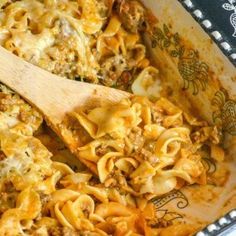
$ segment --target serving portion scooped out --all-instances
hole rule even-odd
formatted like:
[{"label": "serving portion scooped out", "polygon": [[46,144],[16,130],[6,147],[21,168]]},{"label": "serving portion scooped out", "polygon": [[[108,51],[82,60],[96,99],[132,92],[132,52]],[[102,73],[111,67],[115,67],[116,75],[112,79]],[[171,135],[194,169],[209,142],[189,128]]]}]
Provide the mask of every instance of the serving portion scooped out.
[{"label": "serving portion scooped out", "polygon": [[[115,187],[145,201],[169,192],[177,188],[178,189],[187,184],[206,184],[210,180],[203,162],[203,158],[209,156],[220,162],[224,160],[224,150],[219,145],[221,137],[217,128],[213,126],[209,126],[206,122],[200,121],[184,112],[165,98],[161,98],[154,103],[150,102],[147,98],[135,96],[130,99],[125,99],[114,105],[107,105],[94,108],[85,108],[71,114],[73,119],[62,125],[65,129],[77,156],[91,168],[98,176],[101,183],[108,187]],[[83,128],[84,130],[83,136],[79,134]],[[83,140],[77,141],[79,137],[83,137]]]}]

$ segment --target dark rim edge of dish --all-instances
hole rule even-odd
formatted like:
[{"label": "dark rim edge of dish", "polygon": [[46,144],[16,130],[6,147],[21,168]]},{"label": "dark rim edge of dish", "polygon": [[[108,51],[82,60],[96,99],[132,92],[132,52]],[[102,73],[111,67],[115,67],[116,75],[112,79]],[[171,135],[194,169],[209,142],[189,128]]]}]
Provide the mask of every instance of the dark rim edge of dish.
[{"label": "dark rim edge of dish", "polygon": [[223,233],[227,231],[228,232],[235,229],[233,226],[236,226],[236,209],[233,210],[222,217],[211,224],[210,224],[203,229],[194,235],[197,236],[209,236],[224,235]]},{"label": "dark rim edge of dish", "polygon": [[227,39],[224,38],[224,37],[214,25],[203,13],[200,9],[193,4],[192,0],[178,0],[183,6],[192,16],[201,26],[205,32],[209,35],[222,51],[225,55],[232,63],[235,67],[236,65],[236,52],[230,44]]}]

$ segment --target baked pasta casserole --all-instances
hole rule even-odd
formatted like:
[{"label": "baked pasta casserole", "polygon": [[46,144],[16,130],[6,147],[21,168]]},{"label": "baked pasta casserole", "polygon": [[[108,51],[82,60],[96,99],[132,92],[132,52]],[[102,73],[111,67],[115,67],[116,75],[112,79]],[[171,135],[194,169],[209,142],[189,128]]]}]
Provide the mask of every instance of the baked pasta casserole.
[{"label": "baked pasta casserole", "polygon": [[166,98],[160,96],[160,84],[159,73],[149,57],[141,35],[149,28],[150,16],[142,4],[134,0],[0,0],[0,44],[13,53],[27,61],[65,78],[104,85],[128,91],[135,94],[132,98],[123,100],[114,106],[84,107],[70,113],[67,120],[61,125],[65,131],[64,136],[71,141],[71,147],[78,154],[80,161],[73,156],[59,139],[46,125],[41,114],[4,85],[0,86],[0,236],[30,235],[45,236],[67,236],[71,235],[98,236],[114,235],[119,236],[158,235],[192,235],[200,225],[164,225],[156,219],[155,206],[151,199],[192,184],[206,185],[210,179],[203,161],[204,157],[211,157],[216,162],[223,162],[225,153],[220,146],[221,140],[221,131],[205,122],[200,120],[185,112]]}]

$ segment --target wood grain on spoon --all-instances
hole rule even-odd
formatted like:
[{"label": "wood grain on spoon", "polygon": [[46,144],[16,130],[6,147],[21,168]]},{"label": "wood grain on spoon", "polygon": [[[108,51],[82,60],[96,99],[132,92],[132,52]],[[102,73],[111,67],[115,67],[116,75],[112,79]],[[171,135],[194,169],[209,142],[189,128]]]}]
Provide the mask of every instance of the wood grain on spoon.
[{"label": "wood grain on spoon", "polygon": [[130,94],[126,92],[98,85],[91,84],[65,79],[51,73],[29,63],[7,51],[5,48],[0,47],[0,82],[6,85],[20,95],[33,106],[37,107],[40,112],[44,115],[45,119],[49,125],[63,140],[70,149],[70,145],[61,134],[60,125],[67,113],[75,110],[76,108],[84,106],[88,104],[114,103],[118,102],[122,99],[130,96]]}]

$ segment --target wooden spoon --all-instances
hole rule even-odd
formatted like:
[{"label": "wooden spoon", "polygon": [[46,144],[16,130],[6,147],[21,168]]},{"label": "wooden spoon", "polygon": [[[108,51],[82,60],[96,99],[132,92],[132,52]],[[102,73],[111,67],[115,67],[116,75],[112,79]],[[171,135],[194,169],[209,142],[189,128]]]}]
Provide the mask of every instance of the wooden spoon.
[{"label": "wooden spoon", "polygon": [[[51,73],[31,64],[12,54],[0,46],[0,82],[6,85],[20,95],[27,101],[38,109],[44,116],[47,123],[63,140],[70,149],[70,144],[63,136],[60,129],[60,125],[68,112],[74,111],[78,107],[94,104],[111,103],[117,103],[122,99],[130,96],[129,93],[119,90],[102,86],[65,79]],[[76,154],[75,150],[71,150],[72,152]],[[89,163],[85,163],[88,167]]]}]

